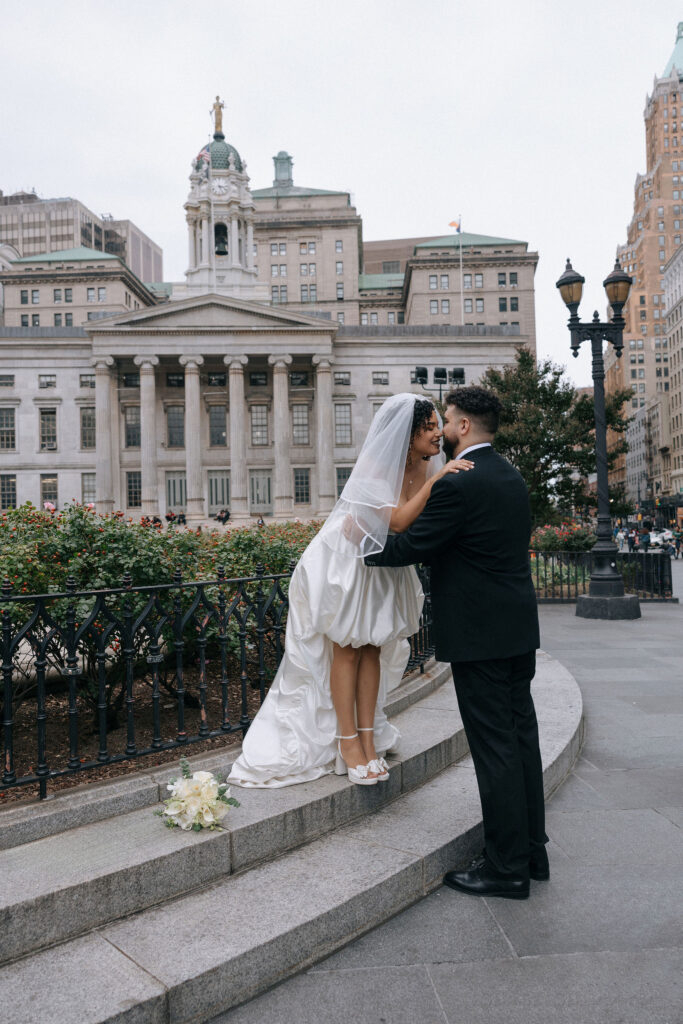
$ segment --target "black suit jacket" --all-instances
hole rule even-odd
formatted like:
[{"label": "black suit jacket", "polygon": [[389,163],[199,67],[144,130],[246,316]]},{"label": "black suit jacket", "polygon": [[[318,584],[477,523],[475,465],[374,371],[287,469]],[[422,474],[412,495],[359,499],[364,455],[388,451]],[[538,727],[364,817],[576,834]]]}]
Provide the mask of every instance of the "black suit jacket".
[{"label": "black suit jacket", "polygon": [[436,659],[447,662],[474,661],[509,657],[536,649],[539,645],[537,604],[529,567],[530,513],[527,488],[520,474],[490,446],[473,451],[466,456],[476,464],[470,471],[446,475],[435,484],[423,513],[405,533],[389,536],[383,552],[364,559],[369,566],[401,566],[423,562],[431,567],[432,606]]}]

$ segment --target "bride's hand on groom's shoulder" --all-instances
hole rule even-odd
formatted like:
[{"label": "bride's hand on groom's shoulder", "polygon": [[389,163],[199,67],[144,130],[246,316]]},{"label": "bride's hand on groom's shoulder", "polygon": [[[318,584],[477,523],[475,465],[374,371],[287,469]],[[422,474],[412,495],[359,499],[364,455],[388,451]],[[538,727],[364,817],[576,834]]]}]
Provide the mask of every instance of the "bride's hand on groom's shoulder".
[{"label": "bride's hand on groom's shoulder", "polygon": [[435,481],[448,474],[468,471],[474,468],[474,462],[467,459],[452,459],[435,475],[434,480]]},{"label": "bride's hand on groom's shoulder", "polygon": [[343,524],[342,531],[345,538],[352,543],[358,546],[365,535],[364,533],[357,524],[351,514],[347,514],[344,519]]}]

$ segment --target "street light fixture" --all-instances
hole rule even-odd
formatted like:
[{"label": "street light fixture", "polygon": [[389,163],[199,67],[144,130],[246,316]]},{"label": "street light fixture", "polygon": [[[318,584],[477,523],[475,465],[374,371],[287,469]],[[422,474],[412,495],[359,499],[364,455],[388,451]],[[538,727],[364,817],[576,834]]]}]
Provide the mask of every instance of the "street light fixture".
[{"label": "street light fixture", "polygon": [[595,442],[598,512],[597,540],[592,550],[593,564],[588,595],[578,596],[576,616],[598,619],[631,619],[640,617],[640,607],[637,595],[625,595],[622,576],[616,569],[617,547],[612,538],[607,462],[606,421],[604,379],[603,342],[614,345],[616,356],[620,358],[623,347],[623,308],[628,298],[632,278],[623,271],[618,259],[612,272],[603,283],[612,311],[612,319],[607,323],[600,322],[597,310],[590,324],[580,322],[578,314],[585,279],[575,271],[568,258],[565,270],[556,285],[570,313],[568,325],[571,336],[571,351],[576,358],[583,341],[590,341],[592,354],[592,373],[594,390]]},{"label": "street light fixture", "polygon": [[[435,367],[433,373],[433,381],[434,385],[438,385],[439,397],[439,402],[441,402],[443,389],[450,383],[454,388],[465,384],[465,371],[463,367],[456,367],[449,370],[443,367]],[[436,393],[436,387],[432,388],[427,386],[429,377],[427,367],[421,366],[416,366],[414,372],[414,382],[420,385],[424,391],[432,392]]]}]

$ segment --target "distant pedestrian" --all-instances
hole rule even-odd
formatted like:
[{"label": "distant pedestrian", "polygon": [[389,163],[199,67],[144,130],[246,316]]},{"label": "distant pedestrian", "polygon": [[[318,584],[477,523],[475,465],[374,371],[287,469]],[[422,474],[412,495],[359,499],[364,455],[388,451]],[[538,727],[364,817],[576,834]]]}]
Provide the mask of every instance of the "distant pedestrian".
[{"label": "distant pedestrian", "polygon": [[627,541],[629,553],[631,553],[635,550],[637,535],[635,528],[631,527],[628,532],[627,537]]},{"label": "distant pedestrian", "polygon": [[623,528],[617,532],[616,538],[618,543],[619,551],[623,551],[625,538],[625,532]]},{"label": "distant pedestrian", "polygon": [[678,529],[673,532],[674,554],[675,559],[678,559],[680,552],[681,542],[683,535],[683,531]]},{"label": "distant pedestrian", "polygon": [[651,535],[649,529],[644,529],[641,534],[639,540],[641,549],[646,553],[649,551],[651,540]]}]

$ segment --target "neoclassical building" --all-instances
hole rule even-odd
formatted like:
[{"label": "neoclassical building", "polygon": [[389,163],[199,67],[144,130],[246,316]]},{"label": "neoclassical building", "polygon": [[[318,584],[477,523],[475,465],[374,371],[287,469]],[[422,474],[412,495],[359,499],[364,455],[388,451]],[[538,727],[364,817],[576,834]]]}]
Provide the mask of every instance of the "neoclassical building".
[{"label": "neoclassical building", "polygon": [[[0,509],[23,503],[94,501],[101,512],[121,509],[132,518],[184,511],[189,523],[200,524],[227,507],[235,523],[260,515],[307,518],[328,513],[344,484],[375,413],[387,396],[404,390],[437,397],[454,382],[476,382],[488,366],[510,364],[520,343],[534,349],[533,276],[538,256],[524,242],[473,235],[450,238],[378,243],[383,272],[363,273],[362,225],[348,194],[293,186],[291,157],[278,153],[274,188],[251,191],[243,158],[225,139],[217,100],[214,140],[193,159],[185,215],[188,238],[186,281],[169,289],[171,300],[85,322],[81,327],[0,327]],[[416,382],[418,365],[428,370],[428,390]]]}]

